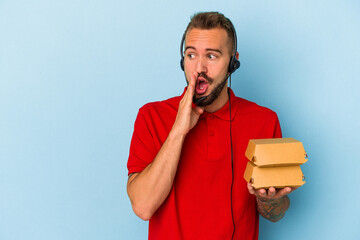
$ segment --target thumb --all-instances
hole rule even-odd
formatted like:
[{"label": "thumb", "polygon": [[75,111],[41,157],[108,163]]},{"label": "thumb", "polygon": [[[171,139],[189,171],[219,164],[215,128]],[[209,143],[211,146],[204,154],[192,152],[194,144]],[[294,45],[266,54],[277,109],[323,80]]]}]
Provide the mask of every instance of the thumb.
[{"label": "thumb", "polygon": [[196,106],[194,110],[196,114],[201,115],[204,111],[204,107],[202,107]]}]

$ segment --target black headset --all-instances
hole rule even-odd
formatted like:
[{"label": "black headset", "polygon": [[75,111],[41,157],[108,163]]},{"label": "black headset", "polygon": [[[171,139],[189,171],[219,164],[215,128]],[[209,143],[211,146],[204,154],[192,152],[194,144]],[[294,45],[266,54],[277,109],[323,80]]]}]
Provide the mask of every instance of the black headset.
[{"label": "black headset", "polygon": [[[229,73],[231,74],[237,70],[240,66],[240,61],[236,59],[237,47],[237,37],[236,32],[234,26],[233,28],[233,25],[231,29],[234,35],[234,52],[230,59],[228,70]],[[183,49],[186,35],[186,31],[185,31],[182,38],[180,48],[181,59],[180,62],[181,69],[184,71],[184,60]]]}]

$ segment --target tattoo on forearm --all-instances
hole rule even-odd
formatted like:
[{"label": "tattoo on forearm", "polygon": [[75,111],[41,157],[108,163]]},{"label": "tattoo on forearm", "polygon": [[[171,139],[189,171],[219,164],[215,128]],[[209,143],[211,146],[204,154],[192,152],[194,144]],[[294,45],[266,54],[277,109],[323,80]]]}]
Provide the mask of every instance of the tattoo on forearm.
[{"label": "tattoo on forearm", "polygon": [[257,197],[257,204],[259,213],[265,218],[273,222],[279,221],[284,215],[290,204],[289,198],[286,196],[283,197],[278,199],[271,200],[264,198]]}]

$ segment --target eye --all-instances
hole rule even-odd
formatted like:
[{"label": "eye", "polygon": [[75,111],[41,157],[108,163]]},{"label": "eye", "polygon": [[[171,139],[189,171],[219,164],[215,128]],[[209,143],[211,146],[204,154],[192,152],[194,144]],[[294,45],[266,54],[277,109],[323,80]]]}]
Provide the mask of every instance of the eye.
[{"label": "eye", "polygon": [[210,59],[216,59],[216,55],[212,54],[209,54],[208,57]]},{"label": "eye", "polygon": [[195,54],[190,53],[186,55],[188,56],[187,57],[191,59],[195,58]]}]

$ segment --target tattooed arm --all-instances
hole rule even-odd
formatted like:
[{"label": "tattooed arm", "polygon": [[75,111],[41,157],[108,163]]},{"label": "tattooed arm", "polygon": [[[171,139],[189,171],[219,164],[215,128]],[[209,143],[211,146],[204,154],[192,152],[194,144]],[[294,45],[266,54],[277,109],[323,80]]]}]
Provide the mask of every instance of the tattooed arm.
[{"label": "tattooed arm", "polygon": [[260,214],[265,218],[273,222],[279,221],[284,215],[290,204],[290,201],[287,195],[288,194],[297,189],[298,188],[293,188],[287,187],[276,191],[274,187],[269,188],[266,192],[266,189],[261,189],[255,190],[249,182],[248,185],[248,189],[250,193],[256,196],[257,203],[257,207]]}]

